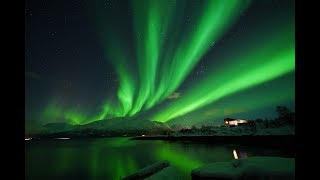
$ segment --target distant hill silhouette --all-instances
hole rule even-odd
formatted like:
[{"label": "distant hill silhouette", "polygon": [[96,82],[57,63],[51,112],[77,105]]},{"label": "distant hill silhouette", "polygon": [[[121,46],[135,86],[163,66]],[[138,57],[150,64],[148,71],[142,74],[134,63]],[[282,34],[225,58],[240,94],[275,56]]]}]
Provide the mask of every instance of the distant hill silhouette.
[{"label": "distant hill silhouette", "polygon": [[100,120],[92,122],[88,124],[82,125],[73,125],[65,123],[49,123],[43,126],[45,130],[38,134],[49,136],[63,136],[61,135],[70,136],[124,136],[140,135],[144,134],[148,135],[161,134],[166,134],[174,131],[166,123],[158,122],[142,119],[118,118],[114,118],[112,119]]}]

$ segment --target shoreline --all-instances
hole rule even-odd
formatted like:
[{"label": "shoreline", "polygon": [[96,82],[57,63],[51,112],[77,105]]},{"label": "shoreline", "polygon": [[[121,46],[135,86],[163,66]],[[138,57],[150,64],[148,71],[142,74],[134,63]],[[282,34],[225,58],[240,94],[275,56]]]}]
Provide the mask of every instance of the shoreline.
[{"label": "shoreline", "polygon": [[295,143],[295,135],[261,135],[257,136],[144,136],[134,137],[129,140],[154,140],[175,141],[185,141],[199,143],[220,144],[231,144],[252,145],[256,145],[287,146],[294,147]]}]

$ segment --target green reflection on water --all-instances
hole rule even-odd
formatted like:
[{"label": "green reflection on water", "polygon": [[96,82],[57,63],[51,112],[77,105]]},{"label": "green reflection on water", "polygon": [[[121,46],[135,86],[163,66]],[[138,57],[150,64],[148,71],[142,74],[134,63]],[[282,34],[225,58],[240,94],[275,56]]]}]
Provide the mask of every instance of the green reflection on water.
[{"label": "green reflection on water", "polygon": [[177,151],[177,149],[166,148],[162,148],[157,150],[156,149],[155,154],[156,158],[160,160],[165,159],[170,161],[170,164],[178,168],[181,172],[185,173],[189,173],[194,169],[204,164],[203,162],[193,157],[187,156],[189,155],[181,151]]},{"label": "green reflection on water", "polygon": [[131,154],[122,153],[124,148],[136,145],[135,141],[129,141],[128,138],[106,138],[104,139],[98,140],[94,142],[91,148],[91,154],[89,158],[91,162],[90,165],[90,170],[89,174],[92,179],[97,179],[101,178],[101,176],[110,178],[115,179],[119,179],[135,172],[139,167]]},{"label": "green reflection on water", "polygon": [[118,179],[133,174],[138,170],[161,160],[168,160],[170,164],[180,172],[184,179],[191,179],[191,171],[198,167],[209,163],[221,161],[228,161],[233,159],[232,150],[235,149],[239,152],[239,156],[243,152],[247,152],[247,156],[265,155],[280,156],[284,155],[282,151],[269,150],[264,148],[259,149],[250,147],[246,148],[241,148],[237,146],[223,145],[215,145],[197,144],[173,142],[155,141],[135,141],[128,138],[102,138],[100,139],[64,140],[40,141],[31,141],[26,143],[25,156],[26,179],[57,179],[61,180],[66,179],[90,179],[94,180],[103,179]]}]

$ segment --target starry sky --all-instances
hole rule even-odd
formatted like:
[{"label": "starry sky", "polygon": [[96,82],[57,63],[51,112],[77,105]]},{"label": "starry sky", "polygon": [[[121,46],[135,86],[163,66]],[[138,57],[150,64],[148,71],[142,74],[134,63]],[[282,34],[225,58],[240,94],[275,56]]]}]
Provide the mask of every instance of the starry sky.
[{"label": "starry sky", "polygon": [[26,128],[53,122],[63,122],[73,124],[84,124],[99,120],[121,117],[141,118],[173,124],[191,125],[212,124],[221,124],[225,117],[248,119],[265,118],[272,118],[276,116],[275,109],[276,105],[285,105],[294,112],[295,104],[295,9],[293,0],[160,0],[67,0],[44,1],[38,0],[25,0],[25,120]]}]

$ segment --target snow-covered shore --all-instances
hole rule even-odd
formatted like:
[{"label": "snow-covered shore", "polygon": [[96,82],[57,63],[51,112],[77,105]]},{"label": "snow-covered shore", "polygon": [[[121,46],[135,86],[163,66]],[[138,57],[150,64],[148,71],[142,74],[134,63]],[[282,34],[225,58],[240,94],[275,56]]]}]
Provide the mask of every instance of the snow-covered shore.
[{"label": "snow-covered shore", "polygon": [[295,179],[295,162],[294,158],[272,157],[262,157],[256,156],[258,157],[251,157],[243,159],[234,160],[230,162],[219,162],[208,164],[202,167],[197,168],[192,171],[192,179],[274,179],[289,180]]}]

